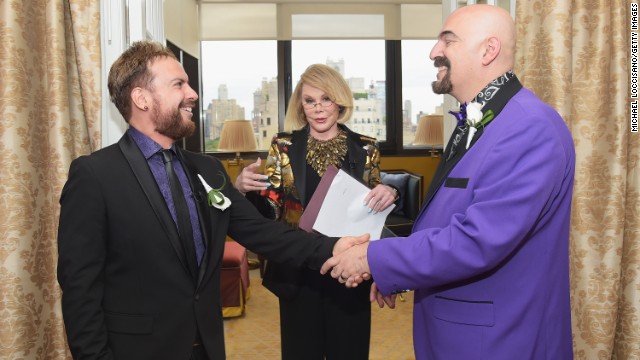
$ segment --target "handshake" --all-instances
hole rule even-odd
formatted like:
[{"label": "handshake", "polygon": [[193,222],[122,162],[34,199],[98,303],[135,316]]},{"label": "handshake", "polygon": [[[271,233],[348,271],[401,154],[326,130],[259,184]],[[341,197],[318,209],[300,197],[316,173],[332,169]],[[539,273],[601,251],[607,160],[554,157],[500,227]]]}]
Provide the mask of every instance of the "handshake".
[{"label": "handshake", "polygon": [[[348,288],[354,288],[364,281],[371,279],[371,273],[367,258],[367,254],[369,243],[369,234],[364,234],[357,237],[348,236],[340,238],[333,248],[333,257],[329,258],[322,266],[320,271],[322,275],[330,272],[330,275]],[[395,308],[395,302],[396,294],[385,296],[379,292],[374,281],[371,287],[370,296],[370,302],[376,301],[381,308],[386,304],[391,308]]]}]

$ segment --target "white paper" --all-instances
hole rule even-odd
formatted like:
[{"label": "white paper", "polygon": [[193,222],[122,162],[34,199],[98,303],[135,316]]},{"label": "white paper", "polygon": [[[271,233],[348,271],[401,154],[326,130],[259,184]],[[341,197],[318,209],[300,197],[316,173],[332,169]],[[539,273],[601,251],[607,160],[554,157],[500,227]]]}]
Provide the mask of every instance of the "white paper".
[{"label": "white paper", "polygon": [[340,170],[334,179],[328,191],[313,227],[313,229],[325,235],[338,237],[347,236],[358,236],[366,233],[370,233],[370,240],[375,240],[380,239],[381,233],[387,216],[396,205],[393,204],[383,211],[377,213],[369,212],[369,207],[364,204],[364,199],[371,189],[359,182],[344,171]]}]

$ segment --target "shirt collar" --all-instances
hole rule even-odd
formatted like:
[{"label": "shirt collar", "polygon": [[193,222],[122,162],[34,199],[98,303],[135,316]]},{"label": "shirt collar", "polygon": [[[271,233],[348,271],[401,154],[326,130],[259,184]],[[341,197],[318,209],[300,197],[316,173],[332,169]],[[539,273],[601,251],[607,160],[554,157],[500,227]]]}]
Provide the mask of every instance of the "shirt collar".
[{"label": "shirt collar", "polygon": [[[130,126],[128,130],[128,134],[134,141],[137,144],[143,155],[147,160],[156,153],[161,150],[162,150],[162,146],[132,126]],[[173,149],[175,145],[172,144],[171,149]]]},{"label": "shirt collar", "polygon": [[471,102],[476,102],[484,105],[495,97],[498,92],[512,79],[516,76],[515,75],[512,70],[511,70],[495,79],[491,82],[483,89],[478,94]]}]

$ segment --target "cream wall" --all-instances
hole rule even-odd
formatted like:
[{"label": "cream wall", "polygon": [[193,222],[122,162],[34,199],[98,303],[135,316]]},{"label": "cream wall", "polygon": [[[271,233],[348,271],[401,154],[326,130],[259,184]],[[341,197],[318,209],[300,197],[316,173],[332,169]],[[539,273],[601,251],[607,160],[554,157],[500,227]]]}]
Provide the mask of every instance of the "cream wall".
[{"label": "cream wall", "polygon": [[164,29],[166,39],[170,41],[194,57],[200,59],[199,8],[196,0],[164,0]]}]

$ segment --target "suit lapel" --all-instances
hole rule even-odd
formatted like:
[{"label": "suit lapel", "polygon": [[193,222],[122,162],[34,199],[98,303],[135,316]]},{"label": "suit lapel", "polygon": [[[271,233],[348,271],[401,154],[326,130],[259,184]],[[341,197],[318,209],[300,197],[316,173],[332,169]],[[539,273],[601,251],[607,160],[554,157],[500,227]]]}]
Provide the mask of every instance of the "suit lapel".
[{"label": "suit lapel", "polygon": [[194,195],[200,228],[205,248],[205,251],[199,268],[198,277],[198,285],[201,282],[208,264],[210,252],[206,250],[210,248],[211,240],[209,236],[211,233],[212,226],[209,214],[209,208],[206,191],[197,175],[198,175],[197,167],[186,157],[182,149],[176,147],[178,156],[183,165],[185,172]]},{"label": "suit lapel", "polygon": [[[308,132],[308,125],[301,130],[293,132],[292,137],[292,144],[289,148],[288,156],[290,161],[292,170],[294,175],[294,183],[299,195],[299,199],[303,207],[306,207],[306,152],[306,148]],[[360,181],[362,181],[364,170],[364,163],[356,160],[366,158],[366,150],[358,146],[359,142],[353,138],[354,133],[346,129],[347,133],[347,144],[348,148],[347,155],[342,166],[343,170],[347,172]]]},{"label": "suit lapel", "polygon": [[[469,132],[467,130],[467,135],[461,140],[456,153],[452,159],[445,161],[446,154],[449,154],[453,141],[453,136],[451,136],[429,187],[423,203],[422,210],[424,210],[440,188],[443,182],[455,166],[467,152],[466,143]],[[495,117],[498,117],[501,111],[512,97],[520,91],[523,87],[515,75],[511,80],[504,84],[495,97],[488,101],[482,110],[484,114],[489,110],[493,111]],[[481,127],[476,133],[469,147],[469,149],[478,141],[483,134],[485,129]]]},{"label": "suit lapel", "polygon": [[361,159],[366,159],[366,150],[361,146],[361,142],[356,137],[355,133],[347,130],[347,148],[348,146],[347,155],[345,162],[349,161],[348,162],[348,171],[345,167],[346,164],[343,165],[344,170],[349,172],[350,175],[359,181],[363,183],[363,178],[365,163],[362,161],[357,161]]},{"label": "suit lapel", "polygon": [[[448,161],[445,160],[446,154],[448,154],[452,145],[453,139],[453,135],[452,135],[443,155],[438,166],[431,182],[424,200],[423,208],[426,207],[449,174],[455,166],[462,158],[467,151],[466,146],[466,136],[462,138],[459,148],[453,158]],[[476,133],[471,145],[477,141],[482,135],[485,129],[479,129]]]},{"label": "suit lapel", "polygon": [[180,261],[184,267],[185,271],[189,271],[184,251],[179,239],[179,234],[164,199],[150,170],[146,160],[135,143],[126,133],[118,143],[121,150],[142,189],[149,201],[151,206],[159,221]]},{"label": "suit lapel", "polygon": [[308,126],[302,130],[293,132],[292,137],[292,144],[289,148],[288,156],[291,164],[295,186],[298,193],[300,202],[304,208],[306,205],[306,147],[308,132]]}]

